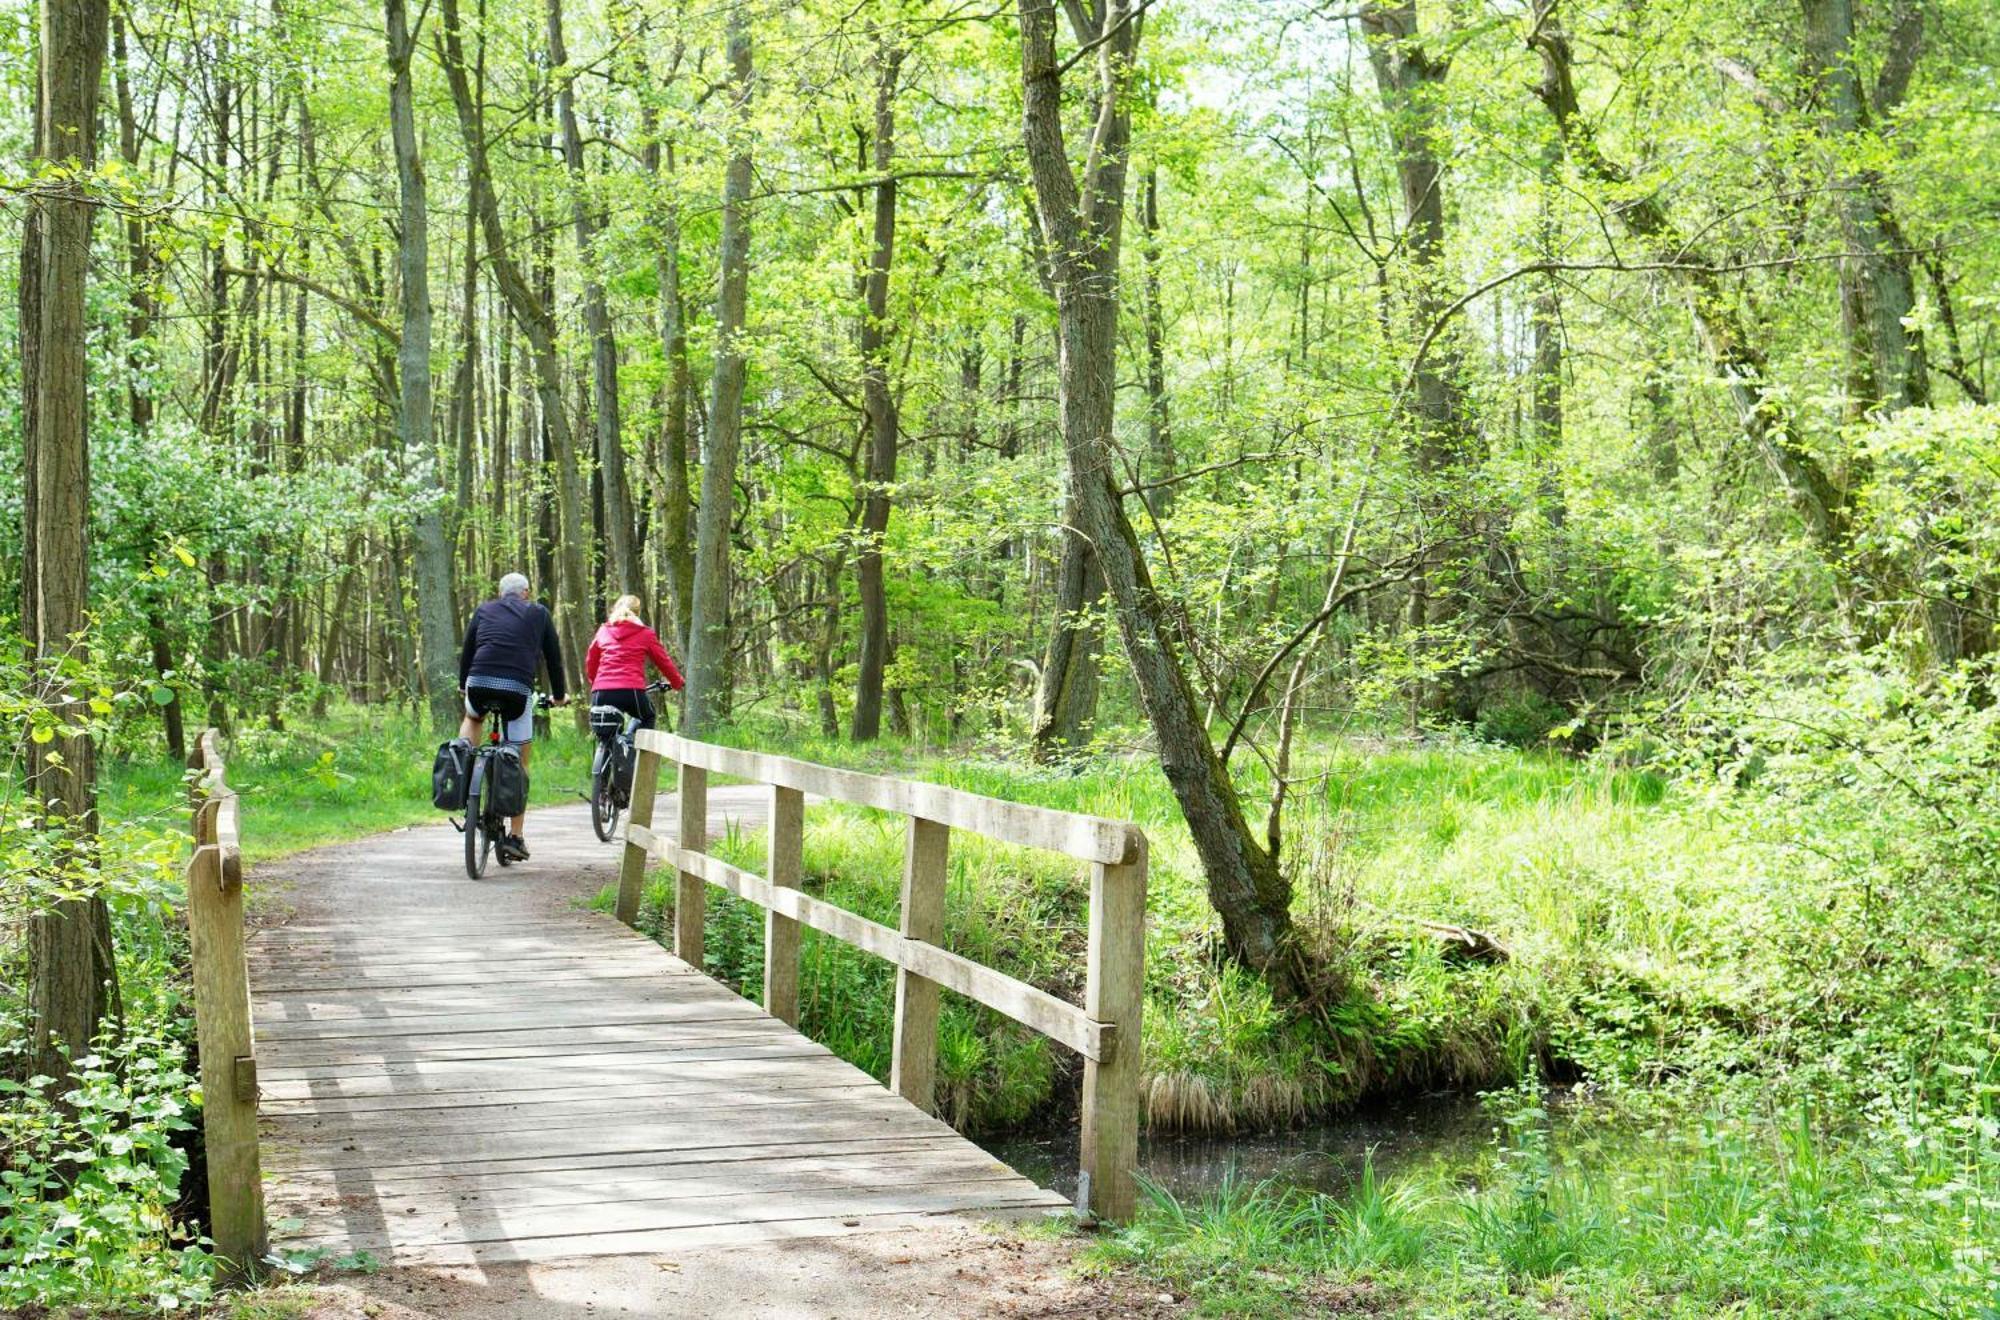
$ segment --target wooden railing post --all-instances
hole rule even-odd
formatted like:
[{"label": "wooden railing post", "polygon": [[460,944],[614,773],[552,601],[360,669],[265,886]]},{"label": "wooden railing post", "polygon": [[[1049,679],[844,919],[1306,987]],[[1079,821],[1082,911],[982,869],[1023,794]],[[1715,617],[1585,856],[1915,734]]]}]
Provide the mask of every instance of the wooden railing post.
[{"label": "wooden railing post", "polygon": [[[799,944],[800,934],[797,921],[767,909],[765,928],[764,1005],[767,1012],[792,1026],[798,1025]],[[799,790],[773,786],[770,818],[767,878],[773,886],[796,889],[800,886],[803,870],[804,794]]]},{"label": "wooden railing post", "polygon": [[[939,984],[899,966],[898,970],[891,1077],[891,1088],[927,1113],[935,1110],[935,1080],[940,992]],[[950,827],[915,816],[909,821],[901,896],[901,935],[939,945],[943,941]]]},{"label": "wooden railing post", "polygon": [[203,1105],[202,1112],[210,1208],[210,1233],[217,1251],[238,1278],[250,1275],[268,1248],[257,1129],[258,1090],[248,980],[244,949],[242,874],[231,793],[224,782],[212,729],[201,735],[202,765],[207,772],[193,812],[194,853],[188,871],[188,918]]},{"label": "wooden railing post", "polygon": [[[634,842],[628,833],[623,849],[615,914],[617,919],[628,926],[636,925],[650,849]],[[656,752],[640,749],[628,809],[628,824],[650,829],[653,819],[661,757]]]},{"label": "wooden railing post", "polygon": [[[679,868],[675,904],[675,954],[696,971],[703,971],[706,884],[701,875]],[[683,762],[679,767],[679,813],[678,846],[683,850],[705,851],[707,832],[706,770]]]},{"label": "wooden railing post", "polygon": [[1088,1017],[1114,1026],[1110,1058],[1102,1062],[1085,1059],[1083,1087],[1079,1206],[1109,1221],[1126,1221],[1133,1213],[1142,1056],[1144,930],[1147,858],[1144,836],[1136,836],[1135,854],[1122,863],[1093,863],[1088,924],[1088,959],[1084,1009]]}]

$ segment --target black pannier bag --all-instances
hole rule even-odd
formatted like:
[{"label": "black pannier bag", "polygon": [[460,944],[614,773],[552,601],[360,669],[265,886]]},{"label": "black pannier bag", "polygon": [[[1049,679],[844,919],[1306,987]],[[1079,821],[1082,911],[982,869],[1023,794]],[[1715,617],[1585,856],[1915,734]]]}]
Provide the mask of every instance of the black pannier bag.
[{"label": "black pannier bag", "polygon": [[640,751],[631,741],[615,744],[614,782],[617,788],[618,799],[622,803],[628,803]]},{"label": "black pannier bag", "polygon": [[457,738],[440,745],[433,764],[433,802],[435,807],[449,811],[462,811],[466,805],[472,758],[471,744],[465,739]]},{"label": "black pannier bag", "polygon": [[511,817],[525,811],[528,793],[528,774],[520,759],[518,748],[510,744],[501,744],[487,760],[490,799],[494,813],[503,817]]},{"label": "black pannier bag", "polygon": [[590,726],[595,737],[602,743],[609,746],[623,727],[627,715],[621,710],[606,706],[593,706],[589,713]]}]

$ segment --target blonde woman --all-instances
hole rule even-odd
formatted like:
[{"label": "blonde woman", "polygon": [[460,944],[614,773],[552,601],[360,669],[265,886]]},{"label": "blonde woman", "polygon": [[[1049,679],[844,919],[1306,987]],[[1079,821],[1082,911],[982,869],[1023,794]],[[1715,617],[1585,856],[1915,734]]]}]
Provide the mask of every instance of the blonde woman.
[{"label": "blonde woman", "polygon": [[585,668],[586,685],[591,691],[591,705],[614,706],[637,718],[644,729],[655,727],[655,714],[647,691],[646,668],[649,659],[674,691],[684,688],[683,676],[653,629],[643,623],[638,613],[640,600],[628,593],[619,597],[587,649]]}]

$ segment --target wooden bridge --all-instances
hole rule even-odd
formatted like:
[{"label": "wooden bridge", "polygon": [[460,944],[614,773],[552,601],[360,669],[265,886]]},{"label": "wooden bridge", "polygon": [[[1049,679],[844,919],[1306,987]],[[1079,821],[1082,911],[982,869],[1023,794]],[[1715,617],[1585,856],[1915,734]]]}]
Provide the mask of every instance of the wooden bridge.
[{"label": "wooden bridge", "polygon": [[[245,933],[236,805],[212,732],[202,738],[189,901],[214,1240],[230,1261],[253,1262],[271,1245],[390,1264],[471,1264],[664,1251],[905,1228],[944,1214],[986,1219],[1043,1214],[1068,1204],[989,1156],[931,1115],[939,995],[945,988],[981,1002],[1080,1052],[1085,1062],[1080,1201],[1107,1219],[1130,1214],[1136,1137],[1146,841],[1134,826],[649,733],[643,734],[628,835],[615,851],[592,841],[579,812],[537,812],[535,862],[471,882],[457,865],[457,838],[436,828],[402,831],[322,855],[298,893],[295,920]],[[1066,853],[1091,867],[1086,1003],[1075,1006],[944,948],[947,855],[952,830]],[[797,1032],[799,930],[808,925],[898,966],[891,1090]],[[808,794],[909,816],[899,929],[876,924],[800,888]],[[714,884],[766,909],[764,1009],[700,973],[707,885]],[[631,929],[650,861],[676,873],[674,954]],[[768,827],[769,865],[759,877],[702,851],[721,819]],[[618,875],[617,920],[591,913],[549,887],[550,870],[579,860],[589,890]],[[654,829],[653,806],[664,766],[677,772],[677,829]],[[751,782],[709,792],[711,771]]]}]

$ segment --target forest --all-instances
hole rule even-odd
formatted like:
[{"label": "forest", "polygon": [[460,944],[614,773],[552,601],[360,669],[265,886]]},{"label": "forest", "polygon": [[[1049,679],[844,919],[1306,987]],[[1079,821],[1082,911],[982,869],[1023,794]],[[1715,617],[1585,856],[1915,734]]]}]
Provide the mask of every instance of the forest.
[{"label": "forest", "polygon": [[[1979,1315],[2000,1309],[2000,403],[2000,8],[1985,0],[777,0],[381,0],[9,0],[0,24],[0,997],[0,1304],[123,1314],[222,1305],[222,1272],[204,1242],[183,900],[188,756],[204,727],[229,746],[252,865],[435,817],[423,776],[458,715],[464,621],[514,571],[553,614],[572,694],[597,624],[629,592],[688,676],[669,722],[688,736],[1139,822],[1152,838],[1144,1061],[1147,1140],[1237,1138],[1481,1100],[1480,1139],[1326,1186],[1231,1176],[1200,1190],[1154,1186],[1134,1223],[1085,1235],[1086,1265],[1167,1288],[1197,1314]],[[1078,878],[977,847],[954,859],[949,942],[1073,998]],[[1036,1132],[1077,1106],[1075,1062],[974,1004],[950,1001],[942,1027],[943,1117],[974,1134]],[[804,1029],[885,1076],[888,970],[808,942]],[[856,808],[809,836],[807,886],[894,921],[902,839]],[[590,755],[578,711],[553,711],[533,800],[575,801]],[[755,995],[760,926],[722,900],[707,970]],[[671,876],[649,889],[646,922],[671,933]]]}]

